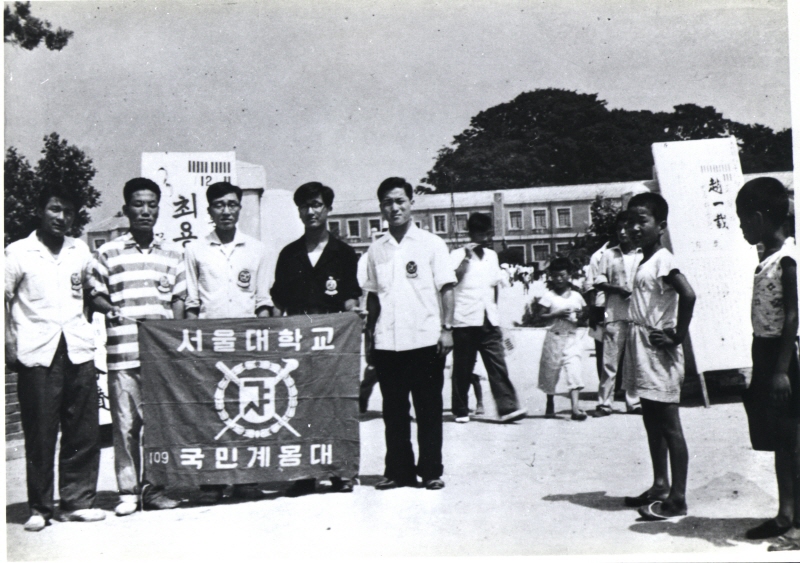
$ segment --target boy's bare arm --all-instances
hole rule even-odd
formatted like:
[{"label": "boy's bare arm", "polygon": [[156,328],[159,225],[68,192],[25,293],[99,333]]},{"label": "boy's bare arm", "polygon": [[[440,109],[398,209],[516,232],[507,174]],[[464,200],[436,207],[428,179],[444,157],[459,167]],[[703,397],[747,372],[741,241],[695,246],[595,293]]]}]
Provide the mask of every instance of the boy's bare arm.
[{"label": "boy's bare arm", "polygon": [[688,330],[691,320],[696,299],[695,293],[685,276],[677,270],[673,270],[668,276],[664,278],[667,283],[674,288],[679,297],[677,320],[677,324],[674,330],[669,329],[665,330],[655,330],[650,333],[650,342],[654,345],[662,348],[681,344],[688,334]]},{"label": "boy's bare arm", "polygon": [[797,270],[795,261],[790,258],[786,257],[781,260],[782,274],[784,321],[780,339],[780,348],[771,383],[772,389],[772,399],[777,403],[783,403],[789,400],[791,396],[791,388],[788,373],[791,357],[795,352],[795,344],[798,328]]}]

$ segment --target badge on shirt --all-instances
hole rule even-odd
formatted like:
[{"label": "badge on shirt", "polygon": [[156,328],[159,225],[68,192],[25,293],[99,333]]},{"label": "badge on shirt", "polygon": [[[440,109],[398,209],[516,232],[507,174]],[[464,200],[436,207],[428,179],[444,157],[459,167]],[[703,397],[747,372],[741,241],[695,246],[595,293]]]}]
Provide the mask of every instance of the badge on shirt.
[{"label": "badge on shirt", "polygon": [[71,276],[71,286],[73,297],[78,297],[78,298],[82,297],[82,290],[81,277],[79,273],[72,273]]},{"label": "badge on shirt", "polygon": [[337,295],[338,293],[337,286],[338,288],[337,281],[331,276],[329,276],[329,279],[325,282],[326,294],[332,296]]},{"label": "badge on shirt", "polygon": [[406,265],[406,269],[407,277],[412,278],[416,278],[417,276],[417,266],[415,262],[413,261],[409,261]]},{"label": "badge on shirt", "polygon": [[239,272],[238,277],[237,285],[243,289],[249,289],[251,281],[251,274],[249,270],[245,269]]},{"label": "badge on shirt", "polygon": [[171,285],[167,276],[163,276],[159,281],[157,288],[161,293],[167,293],[171,291]]}]

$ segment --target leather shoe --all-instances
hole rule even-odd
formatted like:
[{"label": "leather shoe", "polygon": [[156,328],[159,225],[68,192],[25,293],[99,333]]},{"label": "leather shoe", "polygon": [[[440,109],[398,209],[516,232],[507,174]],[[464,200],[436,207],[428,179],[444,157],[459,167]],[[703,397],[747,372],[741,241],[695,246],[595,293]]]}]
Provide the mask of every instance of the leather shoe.
[{"label": "leather shoe", "polygon": [[344,479],[335,477],[331,479],[332,490],[335,492],[348,493],[354,492],[354,482],[350,479]]},{"label": "leather shoe", "polygon": [[439,490],[445,487],[445,484],[443,480],[436,478],[438,479],[430,479],[424,481],[424,487],[429,490]]},{"label": "leather shoe", "polygon": [[143,510],[164,510],[177,508],[181,502],[170,498],[165,495],[161,495],[143,502]]},{"label": "leather shoe", "polygon": [[418,484],[415,477],[413,480],[405,481],[401,481],[388,478],[384,478],[384,479],[375,484],[375,490],[386,490],[403,487],[414,487],[418,486]]}]

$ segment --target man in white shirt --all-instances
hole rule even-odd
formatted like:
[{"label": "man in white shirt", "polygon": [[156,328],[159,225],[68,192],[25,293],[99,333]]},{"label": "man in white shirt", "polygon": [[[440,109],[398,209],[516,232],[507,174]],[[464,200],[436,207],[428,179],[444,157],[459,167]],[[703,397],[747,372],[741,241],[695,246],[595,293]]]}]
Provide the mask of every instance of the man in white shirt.
[{"label": "man in white shirt", "polygon": [[492,240],[492,219],[487,215],[473,212],[468,219],[468,228],[471,244],[450,253],[458,282],[454,291],[455,305],[453,341],[452,410],[456,422],[463,423],[469,422],[468,395],[477,353],[481,354],[501,422],[508,423],[524,418],[527,411],[519,406],[517,395],[508,375],[497,306],[498,290],[502,277],[497,254],[484,246]]},{"label": "man in white shirt", "polygon": [[83,290],[90,288],[87,278],[91,255],[84,241],[66,236],[80,208],[80,202],[66,192],[47,190],[40,196],[38,212],[41,226],[28,237],[10,244],[5,251],[5,302],[7,323],[6,362],[18,370],[18,396],[25,443],[28,501],[31,514],[23,529],[40,532],[54,516],[54,455],[60,425],[59,488],[61,520],[86,522],[104,520],[105,512],[94,507],[100,457],[97,386],[94,362],[94,331],[87,319]]},{"label": "man in white shirt", "polygon": [[[382,214],[389,225],[389,232],[371,245],[368,251],[367,280],[362,289],[368,292],[367,342],[373,343],[369,353],[369,363],[375,366],[383,398],[383,417],[385,425],[386,453],[384,479],[376,485],[376,489],[384,490],[402,486],[417,486],[417,475],[422,477],[425,488],[435,490],[443,488],[442,441],[442,391],[444,380],[444,361],[453,344],[453,288],[456,278],[450,263],[447,247],[442,239],[416,227],[411,219],[413,192],[411,185],[402,178],[392,177],[383,181],[377,190]],[[410,412],[409,393],[414,402],[418,431],[419,457],[416,465],[410,438]]]},{"label": "man in white shirt", "polygon": [[[259,241],[243,233],[236,228],[241,208],[242,189],[227,182],[218,182],[209,186],[206,193],[209,215],[215,226],[214,231],[202,239],[189,244],[184,251],[186,270],[187,296],[185,307],[186,318],[239,318],[268,317],[273,304],[270,295],[270,287],[272,283],[272,269],[266,249]],[[203,492],[199,500],[202,504],[214,504],[222,500],[224,485],[205,485],[200,487]],[[255,485],[236,485],[233,490],[234,497],[252,500],[263,498],[263,492]]]}]

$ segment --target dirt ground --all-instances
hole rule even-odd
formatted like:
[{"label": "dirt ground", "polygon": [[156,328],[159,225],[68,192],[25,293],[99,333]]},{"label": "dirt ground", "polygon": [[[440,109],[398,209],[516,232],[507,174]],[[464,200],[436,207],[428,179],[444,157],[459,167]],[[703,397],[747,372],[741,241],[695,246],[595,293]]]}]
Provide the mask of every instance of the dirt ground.
[{"label": "dirt ground", "polygon": [[[252,502],[227,501],[209,508],[188,503],[171,511],[137,513],[124,519],[113,516],[116,492],[111,447],[102,450],[98,505],[109,512],[105,522],[85,524],[55,522],[41,533],[27,533],[21,527],[27,516],[23,459],[10,460],[6,466],[7,556],[9,560],[177,559],[208,560],[346,557],[512,555],[635,555],[636,559],[666,554],[687,554],[690,558],[764,559],[768,543],[744,540],[743,532],[777,511],[777,493],[771,455],[751,450],[742,404],[719,397],[709,410],[699,406],[682,408],[681,413],[690,453],[688,497],[689,515],[679,520],[655,523],[639,521],[637,511],[623,507],[622,496],[642,493],[652,478],[644,430],[639,416],[622,414],[579,422],[569,420],[567,398],[558,398],[559,419],[543,419],[543,395],[534,389],[532,370],[527,375],[511,374],[530,410],[528,418],[508,426],[481,420],[459,425],[445,412],[444,437],[445,488],[439,492],[408,488],[385,491],[373,489],[383,470],[384,441],[378,390],[361,425],[361,483],[352,494],[329,493],[324,485],[314,494],[292,499],[279,491],[270,492],[267,500]],[[587,338],[585,407],[590,408],[597,380]],[[505,298],[519,303],[518,297],[511,288]],[[533,357],[518,358],[520,366],[534,362]],[[492,399],[484,382],[487,404]]]}]

